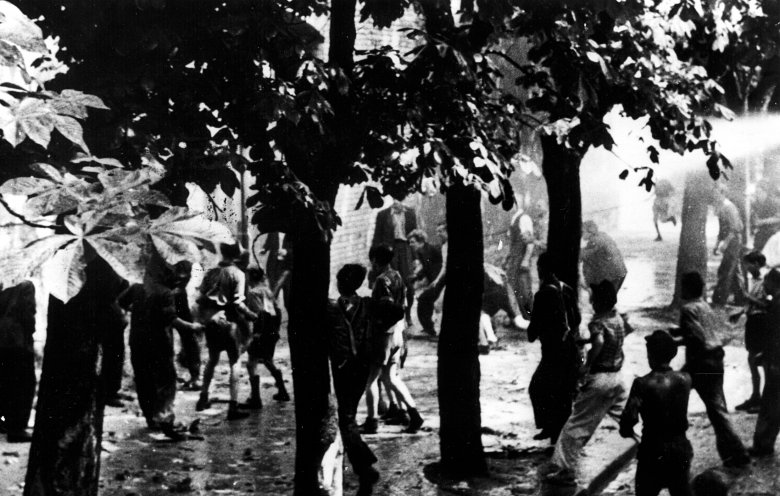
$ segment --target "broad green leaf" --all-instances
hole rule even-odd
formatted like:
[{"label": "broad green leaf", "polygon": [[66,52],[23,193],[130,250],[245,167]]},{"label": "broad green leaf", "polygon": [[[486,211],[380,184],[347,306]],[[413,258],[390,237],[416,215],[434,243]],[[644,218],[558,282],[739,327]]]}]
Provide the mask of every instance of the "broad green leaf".
[{"label": "broad green leaf", "polygon": [[3,133],[3,138],[15,147],[24,140],[26,136],[42,146],[47,147],[50,139],[51,130],[55,124],[54,119],[57,115],[51,107],[44,101],[38,98],[25,97],[18,104],[11,107],[11,117],[0,123]]},{"label": "broad green leaf", "polygon": [[118,275],[131,283],[142,283],[148,258],[148,254],[145,244],[138,242],[144,238],[140,236],[122,240],[112,239],[101,236],[87,236],[86,240],[95,250],[99,256],[105,260]]},{"label": "broad green leaf", "polygon": [[2,22],[0,22],[0,39],[14,44],[27,51],[48,55],[48,50],[44,42],[41,29],[15,6],[9,2],[4,0],[0,2],[0,16],[2,16]]},{"label": "broad green leaf", "polygon": [[0,286],[4,288],[16,285],[36,275],[45,262],[52,258],[57,251],[68,242],[72,242],[77,238],[69,235],[53,235],[33,241],[20,250],[0,252],[0,266],[4,268],[0,272]]},{"label": "broad green leaf", "polygon": [[57,252],[43,267],[43,277],[44,285],[51,295],[66,303],[80,292],[86,280],[86,261],[84,257],[84,246],[81,238],[76,240]]},{"label": "broad green leaf", "polygon": [[124,168],[124,164],[118,160],[113,158],[100,158],[89,155],[90,156],[82,156],[71,160],[72,163],[95,163],[110,167]]},{"label": "broad green leaf", "polygon": [[60,94],[62,98],[72,102],[77,102],[83,106],[99,109],[110,110],[99,97],[71,89],[65,89]]}]

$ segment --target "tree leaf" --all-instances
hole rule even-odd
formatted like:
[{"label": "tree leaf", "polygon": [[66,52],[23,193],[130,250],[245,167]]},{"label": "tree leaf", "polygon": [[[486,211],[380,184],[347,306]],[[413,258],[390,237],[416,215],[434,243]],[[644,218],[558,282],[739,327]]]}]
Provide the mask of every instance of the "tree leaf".
[{"label": "tree leaf", "polygon": [[119,276],[131,283],[142,283],[148,259],[148,252],[145,245],[140,241],[146,237],[138,236],[120,240],[98,235],[85,238],[88,243],[92,246],[100,257],[104,259]]},{"label": "tree leaf", "polygon": [[84,257],[84,247],[82,239],[77,239],[64,248],[57,251],[43,267],[43,277],[44,285],[51,295],[66,303],[79,293],[86,281],[86,261]]},{"label": "tree leaf", "polygon": [[43,193],[52,189],[56,188],[56,184],[50,180],[36,177],[20,177],[11,179],[0,185],[0,194],[5,194],[29,196]]},{"label": "tree leaf", "polygon": [[365,191],[368,203],[371,208],[380,208],[384,206],[384,200],[380,192],[376,187],[370,186],[366,186]]},{"label": "tree leaf", "polygon": [[[199,248],[204,248],[216,253],[219,243],[235,243],[235,239],[229,228],[221,223],[209,220],[199,212],[194,212],[182,207],[176,207],[168,210],[159,217],[151,222],[149,229],[149,235],[154,236],[167,235],[180,238],[194,244]],[[166,237],[166,242],[171,239]]]},{"label": "tree leaf", "polygon": [[89,150],[83,138],[83,129],[80,123],[75,118],[58,114],[54,114],[54,126],[65,138],[82,148],[85,152],[89,153]]},{"label": "tree leaf", "polygon": [[45,262],[51,259],[54,255],[63,245],[76,239],[73,235],[52,235],[33,241],[20,250],[16,249],[9,251],[0,252],[0,266],[4,268],[0,273],[0,287],[5,288],[14,286],[36,275]]},{"label": "tree leaf", "polygon": [[200,250],[196,244],[188,239],[167,233],[158,233],[151,236],[153,244],[160,256],[169,264],[173,265],[184,260],[190,261],[197,260],[201,258]]}]

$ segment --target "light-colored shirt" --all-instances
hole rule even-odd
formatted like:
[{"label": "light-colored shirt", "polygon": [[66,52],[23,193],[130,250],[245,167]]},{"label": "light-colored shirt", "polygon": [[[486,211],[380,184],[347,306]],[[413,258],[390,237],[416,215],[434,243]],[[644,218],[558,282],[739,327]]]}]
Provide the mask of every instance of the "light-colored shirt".
[{"label": "light-colored shirt", "polygon": [[393,221],[394,231],[394,238],[397,240],[406,240],[405,217],[405,211],[402,209],[397,209],[393,208],[391,211]]}]

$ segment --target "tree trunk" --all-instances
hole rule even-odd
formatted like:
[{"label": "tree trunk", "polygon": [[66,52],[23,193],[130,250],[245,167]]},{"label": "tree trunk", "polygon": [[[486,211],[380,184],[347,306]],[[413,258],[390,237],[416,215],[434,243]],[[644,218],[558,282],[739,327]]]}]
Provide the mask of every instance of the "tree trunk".
[{"label": "tree trunk", "polygon": [[335,401],[331,394],[326,335],[324,327],[330,280],[330,244],[318,227],[311,212],[301,209],[291,227],[293,255],[288,331],[295,399],[296,431],[295,484],[294,496],[334,495],[341,490],[332,486],[338,477],[329,477],[324,473],[338,467],[324,458],[338,438]]},{"label": "tree trunk", "polygon": [[706,244],[706,225],[708,209],[714,185],[712,181],[705,172],[693,172],[688,175],[684,191],[681,218],[681,229],[676,272],[676,280],[674,298],[672,305],[677,307],[681,300],[681,275],[690,272],[698,272],[706,282],[707,278],[707,268],[708,252]]},{"label": "tree trunk", "polygon": [[561,280],[576,289],[579,277],[579,265],[582,219],[582,209],[579,171],[582,156],[558,143],[555,136],[541,136],[543,154],[542,167],[547,187],[549,202],[549,222],[547,250],[551,254],[555,273]]},{"label": "tree trunk", "polygon": [[483,264],[483,241],[480,192],[474,187],[455,183],[447,192],[447,218],[449,238],[443,316],[438,349],[438,391],[440,415],[440,443],[442,468],[444,472],[464,477],[483,475],[487,473],[481,437],[480,381],[481,376],[478,349],[479,318],[482,300],[484,271]]},{"label": "tree trunk", "polygon": [[98,492],[104,405],[100,385],[100,375],[102,363],[101,339],[103,326],[111,317],[110,304],[117,298],[122,282],[101,259],[87,265],[87,281],[81,292],[66,305],[50,296],[48,315],[48,331],[36,409],[35,426],[27,470],[24,496],[58,496],[63,495],[96,496]]}]

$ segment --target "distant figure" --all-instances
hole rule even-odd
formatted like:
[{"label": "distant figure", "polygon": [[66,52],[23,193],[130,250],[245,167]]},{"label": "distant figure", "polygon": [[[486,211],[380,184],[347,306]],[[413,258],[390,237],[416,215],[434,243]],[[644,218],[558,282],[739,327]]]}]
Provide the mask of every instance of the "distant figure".
[{"label": "distant figure", "polygon": [[417,313],[423,332],[431,336],[436,336],[433,319],[435,302],[439,297],[444,288],[444,278],[442,272],[446,271],[445,262],[447,237],[446,226],[441,230],[437,229],[442,242],[442,249],[428,243],[424,233],[420,230],[412,231],[408,237],[416,258],[420,263],[421,269],[414,278],[421,281],[426,281],[426,285],[418,295]]},{"label": "distant figure", "polygon": [[[189,327],[179,327],[177,330],[180,338],[181,348],[177,356],[177,360],[180,365],[188,370],[190,376],[189,380],[183,385],[183,389],[191,391],[200,391],[202,386],[200,382],[201,362],[201,349],[198,337]],[[185,322],[193,323],[194,319],[191,312],[189,298],[187,292],[187,286],[191,278],[192,264],[188,261],[180,261],[174,267],[174,297],[177,316]]]},{"label": "distant figure", "polygon": [[547,250],[547,245],[549,217],[549,213],[546,204],[545,200],[537,200],[529,209],[529,214],[532,220],[534,239],[534,251],[537,256]]},{"label": "distant figure", "polygon": [[290,400],[284,381],[282,373],[276,366],[273,359],[277,342],[280,338],[281,312],[269,287],[264,271],[259,268],[252,268],[247,271],[247,280],[248,284],[246,304],[249,309],[258,315],[258,319],[252,322],[251,340],[247,349],[248,358],[247,363],[251,393],[250,398],[243,406],[253,409],[262,409],[262,402],[260,394],[260,377],[258,371],[258,365],[262,363],[274,379],[278,393],[273,395],[273,399],[284,402]]},{"label": "distant figure", "polygon": [[406,432],[414,433],[421,427],[423,420],[416,408],[415,402],[398,373],[404,342],[403,334],[404,324],[405,284],[399,273],[390,266],[394,254],[391,248],[385,245],[372,247],[369,254],[373,272],[377,274],[370,302],[370,325],[369,330],[370,370],[366,388],[367,418],[362,430],[367,433],[376,433],[378,425],[376,417],[378,396],[378,380],[382,374],[385,378],[384,384],[388,384],[398,399],[405,404],[410,419]]},{"label": "distant figure", "polygon": [[659,227],[659,223],[671,222],[676,227],[677,220],[673,206],[675,189],[671,182],[665,179],[657,181],[655,188],[655,197],[653,205],[653,221],[657,236],[655,240],[659,242],[663,240]]},{"label": "distant figure", "polygon": [[622,347],[626,332],[623,319],[615,309],[617,299],[615,287],[608,280],[603,280],[600,284],[592,287],[593,318],[589,324],[591,348],[582,369],[584,379],[572,407],[572,412],[562,429],[554,450],[551,462],[558,470],[546,476],[545,481],[552,483],[566,485],[576,485],[581,450],[590,439],[605,416],[609,415],[617,421],[623,409],[626,399],[626,390],[621,372],[624,359]]},{"label": "distant figure", "polygon": [[582,253],[583,281],[587,288],[597,285],[606,280],[612,283],[616,292],[620,290],[627,274],[627,270],[621,253],[614,240],[607,234],[600,231],[597,224],[592,221],[585,221],[583,225],[583,240],[587,241]]},{"label": "distant figure", "polygon": [[171,328],[185,328],[193,332],[200,332],[201,325],[187,322],[177,316],[173,289],[176,283],[173,271],[165,267],[159,271],[159,277],[147,276],[144,284],[135,284],[119,295],[118,302],[121,307],[132,312],[130,334],[131,361],[135,377],[136,390],[139,404],[150,429],[159,430],[175,440],[180,437],[179,426],[175,425],[174,404],[177,385],[177,377],[174,361],[173,339]]},{"label": "distant figure", "polygon": [[693,389],[697,392],[705,406],[710,421],[715,432],[717,449],[725,466],[744,466],[750,461],[744,446],[735,431],[730,420],[723,390],[724,352],[721,341],[715,332],[719,325],[719,319],[703,298],[704,282],[700,274],[696,272],[690,272],[683,275],[681,279],[683,305],[680,312],[680,328],[669,329],[672,335],[681,337],[686,349],[686,363],[683,370],[691,375]]},{"label": "distant figure", "polygon": [[768,317],[768,310],[769,304],[762,275],[762,269],[765,265],[765,256],[756,250],[743,256],[743,265],[750,278],[740,285],[747,303],[744,310],[729,317],[730,323],[735,324],[743,313],[747,314],[745,325],[745,346],[748,353],[748,361],[752,382],[752,394],[746,401],[735,407],[736,410],[743,410],[749,413],[758,413],[760,407],[761,393],[761,376],[759,370],[761,363],[760,358],[764,350],[767,337],[774,330],[769,326]]},{"label": "distant figure", "polygon": [[713,251],[714,256],[722,251],[723,256],[717,274],[718,279],[712,295],[712,305],[725,305],[731,296],[735,295],[734,304],[742,305],[742,296],[739,292],[740,266],[740,260],[743,243],[742,233],[744,226],[738,208],[719,191],[714,194],[714,207],[716,208],[719,222],[719,232],[716,245]]},{"label": "distant figure", "polygon": [[238,401],[239,357],[245,350],[250,337],[249,321],[255,320],[259,317],[246,306],[246,279],[243,269],[247,260],[242,255],[240,246],[236,244],[222,244],[220,248],[223,259],[218,267],[207,272],[201,285],[199,302],[206,330],[206,340],[209,353],[209,358],[204,371],[201,394],[195,408],[198,412],[210,407],[209,390],[214,372],[223,351],[227,353],[229,364],[229,375],[230,397],[227,420],[235,420],[246,418],[248,414],[239,410]]},{"label": "distant figure", "polygon": [[541,360],[531,380],[529,387],[529,393],[533,407],[536,425],[541,431],[533,439],[550,439],[553,444],[557,441],[559,433],[571,412],[571,407],[576,391],[580,362],[580,355],[576,342],[580,320],[580,315],[573,289],[558,279],[553,272],[551,255],[544,253],[538,257],[537,265],[541,287],[536,294],[530,323],[527,330],[529,343],[540,339],[542,349]]},{"label": "distant figure", "polygon": [[508,277],[509,284],[513,291],[524,320],[529,318],[533,302],[533,292],[531,278],[531,259],[534,254],[535,243],[533,221],[531,217],[524,209],[521,198],[518,198],[516,213],[512,217],[509,230],[510,241],[504,267]]},{"label": "distant figure", "polygon": [[765,373],[765,383],[753,440],[753,445],[750,451],[752,455],[761,457],[774,455],[775,444],[780,428],[780,334],[777,330],[780,326],[780,270],[774,268],[764,277],[764,285],[767,295],[772,296],[766,321],[773,332],[768,333],[765,343],[763,361]]},{"label": "distant figure", "polygon": [[652,372],[634,380],[626,406],[620,419],[620,433],[622,437],[635,438],[634,427],[641,415],[643,427],[635,479],[635,495],[640,496],[657,496],[663,488],[668,488],[670,496],[692,496],[690,481],[690,470],[693,453],[692,447],[685,434],[689,426],[687,416],[692,381],[689,374],[672,370],[670,363],[677,353],[677,343],[667,331],[658,330],[646,337],[647,355]]},{"label": "distant figure", "polygon": [[36,304],[35,295],[35,288],[32,282],[25,281],[17,285],[0,291],[0,417],[4,417],[4,422],[0,421],[0,432],[6,434],[8,443],[19,443],[30,442],[32,437],[27,430],[36,388],[34,340]]},{"label": "distant figure", "polygon": [[339,426],[346,453],[360,482],[359,495],[370,495],[379,475],[373,465],[378,460],[362,438],[356,420],[358,405],[365,389],[369,374],[368,337],[369,313],[370,298],[358,296],[356,292],[366,278],[366,269],[360,264],[347,264],[340,269],[336,276],[339,299],[330,302],[328,312],[329,352],[335,393],[338,403]]},{"label": "distant figure", "polygon": [[407,325],[411,325],[411,308],[414,298],[414,285],[412,279],[413,273],[413,257],[408,237],[411,232],[417,229],[417,219],[415,211],[411,208],[405,206],[399,199],[395,199],[390,207],[379,211],[377,215],[373,239],[371,247],[386,245],[393,248],[394,256],[392,264],[392,268],[400,273],[406,287],[406,319]]},{"label": "distant figure", "polygon": [[754,236],[753,249],[755,250],[762,251],[770,238],[780,230],[780,201],[778,200],[777,189],[770,183],[766,181],[761,181],[757,185],[755,198],[751,205],[751,227]]}]

